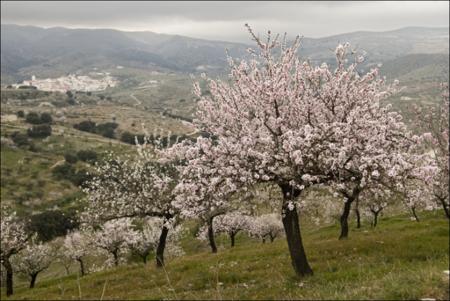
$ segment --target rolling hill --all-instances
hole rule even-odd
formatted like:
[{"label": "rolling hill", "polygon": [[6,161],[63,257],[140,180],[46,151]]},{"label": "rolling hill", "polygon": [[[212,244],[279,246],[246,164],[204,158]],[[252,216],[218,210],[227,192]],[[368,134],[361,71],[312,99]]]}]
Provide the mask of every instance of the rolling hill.
[{"label": "rolling hill", "polygon": [[[213,73],[222,72],[226,66],[225,48],[234,57],[246,57],[246,50],[250,45],[229,42],[204,40],[175,35],[159,34],[151,32],[127,32],[109,29],[70,29],[58,27],[45,29],[37,27],[1,24],[1,63],[2,84],[29,78],[33,73],[39,77],[53,77],[94,68],[113,68],[117,65],[148,70],[189,73],[199,71]],[[367,52],[367,66],[382,63],[410,54],[449,54],[449,28],[432,28],[410,27],[393,31],[383,32],[356,32],[315,39],[303,37],[300,52],[301,57],[320,62],[334,63],[333,49],[340,42],[350,42],[356,49]]]}]

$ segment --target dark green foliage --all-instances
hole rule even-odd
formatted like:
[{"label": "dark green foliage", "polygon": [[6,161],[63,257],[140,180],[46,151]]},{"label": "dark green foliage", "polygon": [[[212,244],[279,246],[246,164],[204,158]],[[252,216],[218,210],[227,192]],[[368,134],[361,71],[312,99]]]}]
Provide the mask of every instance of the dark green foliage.
[{"label": "dark green foliage", "polygon": [[97,160],[97,154],[95,151],[91,150],[81,150],[77,152],[77,156],[79,160],[90,163],[95,163]]},{"label": "dark green foliage", "polygon": [[74,99],[72,98],[68,98],[67,101],[68,104],[71,105],[75,105],[76,103]]},{"label": "dark green foliage", "polygon": [[19,89],[27,89],[36,90],[38,89],[34,86],[33,86],[22,85],[17,88]]},{"label": "dark green foliage", "polygon": [[118,126],[118,124],[114,122],[109,122],[98,124],[92,121],[88,120],[87,120],[74,125],[74,128],[79,129],[77,130],[98,134],[108,138],[115,138],[115,130]]},{"label": "dark green foliage", "polygon": [[27,135],[23,133],[17,132],[15,132],[11,134],[11,138],[16,145],[20,147],[27,146],[28,146],[31,144],[29,140]]},{"label": "dark green foliage", "polygon": [[78,161],[78,157],[75,155],[70,153],[66,153],[64,156],[66,162],[72,164],[76,163]]},{"label": "dark green foliage", "polygon": [[114,138],[115,130],[118,126],[118,124],[114,122],[108,122],[106,123],[98,124],[95,129],[95,132],[105,137],[110,138]]},{"label": "dark green foliage", "polygon": [[135,137],[137,137],[138,141],[139,145],[140,144],[144,143],[144,135],[142,134],[133,134],[127,131],[126,131],[122,133],[120,140],[123,142],[133,145],[135,144]]},{"label": "dark green foliage", "polygon": [[74,97],[73,96],[72,90],[71,92],[70,90],[66,92],[66,94],[69,99]]},{"label": "dark green foliage", "polygon": [[41,120],[39,114],[35,112],[31,112],[26,115],[26,122],[32,124],[41,124]]},{"label": "dark green foliage", "polygon": [[54,177],[59,180],[67,180],[71,182],[76,186],[83,186],[85,182],[91,179],[91,177],[87,171],[86,169],[76,170],[72,165],[68,163],[64,163],[55,167],[52,172]]},{"label": "dark green foliage", "polygon": [[95,133],[96,127],[96,123],[92,121],[88,120],[86,120],[74,125],[73,127],[78,130],[93,133]]},{"label": "dark green foliage", "polygon": [[25,114],[23,110],[20,110],[16,113],[17,117],[22,118],[26,117],[25,116]]},{"label": "dark green foliage", "polygon": [[38,125],[35,125],[28,129],[27,132],[28,136],[34,138],[44,138],[50,136],[52,132],[52,129],[50,125],[46,124],[42,124]]},{"label": "dark green foliage", "polygon": [[52,123],[52,117],[50,113],[49,113],[46,112],[42,113],[40,117],[41,123],[48,124]]},{"label": "dark green foliage", "polygon": [[48,210],[41,213],[32,215],[31,216],[27,225],[27,229],[29,233],[38,233],[38,239],[44,242],[49,241],[57,237],[66,235],[68,231],[72,230],[78,227],[78,222],[74,211],[64,212],[60,210]]},{"label": "dark green foliage", "polygon": [[92,178],[92,177],[88,172],[86,169],[82,169],[75,172],[75,173],[71,175],[70,179],[69,179],[75,186],[84,187],[85,183],[91,180]]},{"label": "dark green foliage", "polygon": [[68,163],[64,163],[53,168],[52,172],[53,176],[59,180],[63,180],[68,179],[71,175],[75,173],[75,169],[72,165]]}]

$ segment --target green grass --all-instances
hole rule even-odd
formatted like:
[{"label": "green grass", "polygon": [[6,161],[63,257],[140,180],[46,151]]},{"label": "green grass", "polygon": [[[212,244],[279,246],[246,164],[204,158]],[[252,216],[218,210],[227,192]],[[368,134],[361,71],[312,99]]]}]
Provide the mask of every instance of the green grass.
[{"label": "green grass", "polygon": [[166,270],[156,269],[152,261],[146,266],[141,264],[125,265],[117,268],[91,274],[78,280],[75,275],[59,278],[38,280],[36,289],[29,290],[23,282],[17,285],[14,299],[100,299],[103,293],[103,299],[333,299],[417,299],[426,298],[449,299],[449,278],[443,271],[449,269],[449,225],[442,212],[422,213],[423,220],[419,223],[410,221],[406,215],[381,219],[379,226],[372,230],[366,223],[359,231],[352,225],[349,240],[337,241],[338,226],[315,228],[310,225],[304,225],[303,234],[306,251],[315,275],[301,279],[296,277],[291,266],[285,238],[264,244],[240,234],[235,248],[230,248],[225,237],[219,238],[219,254],[210,254],[205,244],[183,242],[187,247],[187,255],[168,261]]}]

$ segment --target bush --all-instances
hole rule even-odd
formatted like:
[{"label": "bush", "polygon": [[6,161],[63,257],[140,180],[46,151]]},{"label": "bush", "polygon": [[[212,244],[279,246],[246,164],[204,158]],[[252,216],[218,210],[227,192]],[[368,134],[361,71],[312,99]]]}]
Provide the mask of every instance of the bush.
[{"label": "bush", "polygon": [[87,170],[83,169],[78,171],[73,174],[72,175],[69,180],[70,180],[74,185],[84,187],[84,184],[88,181],[92,179],[92,177],[88,172]]},{"label": "bush", "polygon": [[71,164],[75,164],[78,160],[78,157],[75,155],[70,153],[66,153],[64,156],[66,162]]},{"label": "bush", "polygon": [[85,162],[94,163],[97,161],[97,154],[95,151],[89,150],[81,150],[77,152],[77,155],[78,159]]},{"label": "bush", "polygon": [[88,120],[87,121],[83,121],[79,123],[74,125],[73,127],[78,130],[93,133],[95,133],[96,129],[96,123],[92,121]]},{"label": "bush", "polygon": [[50,125],[46,124],[43,124],[39,125],[35,125],[28,129],[27,133],[29,137],[36,138],[44,138],[50,136],[52,132],[52,129]]},{"label": "bush", "polygon": [[50,113],[49,113],[46,112],[42,113],[40,117],[41,123],[48,124],[52,123],[52,117]]},{"label": "bush", "polygon": [[64,163],[53,168],[52,173],[55,178],[59,180],[69,180],[75,172],[75,171],[74,167],[70,164],[68,163]]},{"label": "bush", "polygon": [[118,126],[118,124],[114,122],[106,122],[108,123],[98,124],[96,127],[96,133],[108,138],[114,138],[115,130]]},{"label": "bush", "polygon": [[120,140],[123,142],[134,145],[135,143],[135,136],[137,137],[138,141],[140,144],[143,143],[144,137],[144,135],[136,135],[131,133],[127,131],[126,131],[122,133]]},{"label": "bush", "polygon": [[26,122],[32,124],[41,124],[41,120],[39,114],[35,112],[31,112],[26,115]]},{"label": "bush", "polygon": [[23,110],[20,110],[16,113],[17,117],[22,118],[26,117],[25,116],[25,114]]},{"label": "bush", "polygon": [[30,142],[27,135],[23,133],[17,132],[15,132],[11,134],[11,138],[16,145],[20,147],[25,146],[29,146],[30,144]]},{"label": "bush", "polygon": [[76,215],[72,212],[65,213],[60,210],[50,210],[37,214],[31,215],[30,220],[27,226],[28,233],[38,233],[38,239],[44,242],[49,241],[57,237],[66,235],[68,231],[72,230],[78,227],[78,223],[76,219]]}]

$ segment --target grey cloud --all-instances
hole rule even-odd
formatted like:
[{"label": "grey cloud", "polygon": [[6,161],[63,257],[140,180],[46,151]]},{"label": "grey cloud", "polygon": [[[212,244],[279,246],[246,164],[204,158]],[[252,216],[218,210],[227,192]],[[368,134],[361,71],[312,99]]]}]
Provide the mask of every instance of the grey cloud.
[{"label": "grey cloud", "polygon": [[383,31],[408,26],[448,26],[449,17],[447,1],[387,2],[368,1],[356,2],[349,1],[297,2],[201,2],[168,1],[164,2],[116,1],[105,2],[101,1],[78,2],[74,1],[65,2],[47,1],[36,2],[2,1],[1,22],[41,26],[57,26],[99,28],[114,28],[122,30],[147,30],[165,33],[173,33],[211,39],[246,40],[248,37],[242,25],[247,22],[261,32],[269,28],[275,31],[312,37],[324,36],[358,30]]}]

